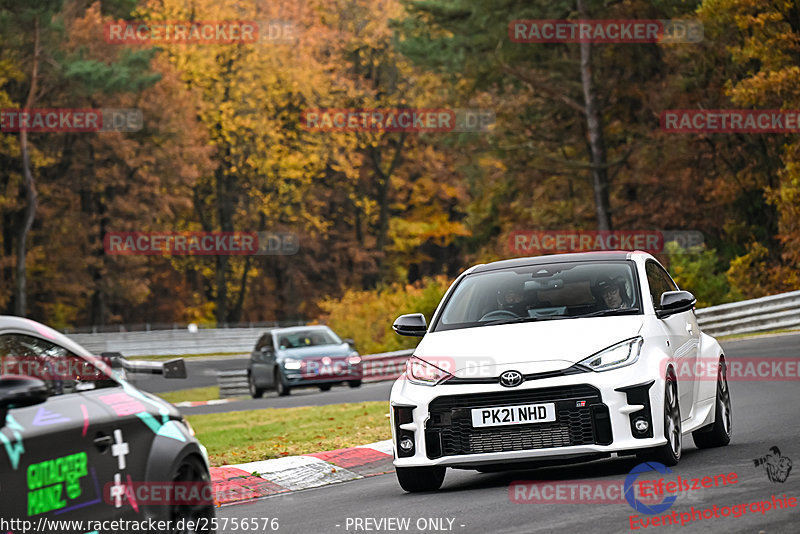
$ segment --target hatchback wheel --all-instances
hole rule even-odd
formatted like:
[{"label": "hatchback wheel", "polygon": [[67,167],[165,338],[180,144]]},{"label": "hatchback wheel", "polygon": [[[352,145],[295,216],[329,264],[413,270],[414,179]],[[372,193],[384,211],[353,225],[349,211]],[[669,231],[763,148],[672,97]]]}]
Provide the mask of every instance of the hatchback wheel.
[{"label": "hatchback wheel", "polygon": [[275,369],[275,381],[277,394],[280,396],[287,396],[291,394],[291,389],[286,379],[280,371],[279,369]]},{"label": "hatchback wheel", "polygon": [[248,381],[249,391],[252,398],[262,398],[264,391],[264,389],[257,386],[255,382],[255,378],[253,376],[251,372],[248,376]]},{"label": "hatchback wheel", "polygon": [[708,448],[728,445],[730,441],[732,433],[732,415],[730,394],[727,382],[725,361],[721,360],[719,364],[716,398],[715,415],[715,422],[702,429],[697,430],[692,434],[694,442],[698,448]]},{"label": "hatchback wheel", "polygon": [[396,474],[401,487],[408,492],[419,492],[434,491],[438,490],[441,486],[445,477],[446,467],[397,467]]},{"label": "hatchback wheel", "polygon": [[682,451],[682,431],[680,411],[678,396],[677,383],[676,379],[671,374],[666,377],[664,403],[664,436],[668,442],[655,450],[655,459],[667,466],[672,466],[677,464],[681,457]]}]

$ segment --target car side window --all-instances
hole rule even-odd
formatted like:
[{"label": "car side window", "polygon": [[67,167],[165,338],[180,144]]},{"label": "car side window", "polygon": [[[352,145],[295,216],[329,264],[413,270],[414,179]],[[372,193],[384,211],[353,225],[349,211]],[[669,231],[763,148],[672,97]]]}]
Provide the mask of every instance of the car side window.
[{"label": "car side window", "polygon": [[51,396],[55,396],[104,387],[113,387],[118,384],[88,361],[60,346],[37,337],[20,334],[6,334],[0,336],[0,373],[6,375],[17,375],[33,377],[44,381],[47,385]]},{"label": "car side window", "polygon": [[666,272],[659,265],[652,261],[646,262],[646,273],[648,281],[649,289],[654,308],[659,309],[661,296],[664,292],[678,290],[678,288]]},{"label": "car side window", "polygon": [[273,337],[270,333],[265,336],[265,343],[264,348],[265,354],[273,354],[275,349],[274,348],[274,344]]}]

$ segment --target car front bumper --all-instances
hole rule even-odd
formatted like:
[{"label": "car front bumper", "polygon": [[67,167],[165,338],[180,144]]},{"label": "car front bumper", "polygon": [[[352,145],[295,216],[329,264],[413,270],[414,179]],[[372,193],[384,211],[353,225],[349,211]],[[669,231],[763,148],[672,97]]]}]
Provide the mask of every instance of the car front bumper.
[{"label": "car front bumper", "polygon": [[[415,384],[402,377],[394,384],[391,395],[391,423],[396,467],[447,466],[473,466],[632,452],[666,443],[663,428],[663,402],[664,382],[657,372],[641,363],[605,372],[589,372],[527,381],[517,387],[509,388],[497,384],[440,384],[432,387]],[[472,428],[470,409],[479,408],[546,403],[556,404],[556,422]],[[635,430],[633,422],[640,417],[648,421],[648,431],[643,433]],[[402,451],[398,444],[405,438],[412,439],[413,451]]]},{"label": "car front bumper", "polygon": [[298,370],[296,371],[283,369],[284,371],[288,385],[293,387],[306,386],[312,386],[339,383],[349,381],[359,381],[363,379],[363,374],[361,365],[334,370],[336,371],[329,373],[308,373]]}]

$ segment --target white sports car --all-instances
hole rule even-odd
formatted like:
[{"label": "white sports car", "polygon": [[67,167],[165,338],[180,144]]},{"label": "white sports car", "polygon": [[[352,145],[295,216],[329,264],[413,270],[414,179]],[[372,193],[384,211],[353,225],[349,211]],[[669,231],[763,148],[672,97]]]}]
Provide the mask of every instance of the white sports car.
[{"label": "white sports car", "polygon": [[[447,467],[491,471],[597,459],[617,455],[635,455],[674,466],[682,455],[682,436],[692,431],[695,444],[700,448],[727,445],[731,435],[731,404],[723,352],[717,341],[699,330],[694,312],[695,296],[679,289],[667,272],[651,255],[641,252],[597,252],[514,259],[474,266],[459,276],[445,294],[428,327],[422,314],[402,315],[392,328],[400,335],[424,336],[391,392],[391,419],[397,477],[402,488],[409,492],[437,490],[442,484]],[[702,380],[676,370],[711,360],[719,362],[716,380]]]}]

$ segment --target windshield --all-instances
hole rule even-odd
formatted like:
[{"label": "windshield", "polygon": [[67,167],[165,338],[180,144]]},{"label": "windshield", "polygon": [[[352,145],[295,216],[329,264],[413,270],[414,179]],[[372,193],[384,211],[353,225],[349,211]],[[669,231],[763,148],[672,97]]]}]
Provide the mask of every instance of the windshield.
[{"label": "windshield", "polygon": [[341,339],[332,332],[328,330],[315,329],[277,334],[278,344],[281,350],[304,348],[313,346],[334,345],[338,345],[342,343]]},{"label": "windshield", "polygon": [[600,262],[579,262],[547,264],[468,275],[461,281],[448,300],[433,331],[519,322],[640,313],[640,300],[632,262],[627,261],[615,262],[604,261]]}]

